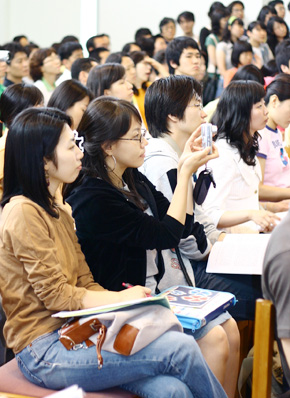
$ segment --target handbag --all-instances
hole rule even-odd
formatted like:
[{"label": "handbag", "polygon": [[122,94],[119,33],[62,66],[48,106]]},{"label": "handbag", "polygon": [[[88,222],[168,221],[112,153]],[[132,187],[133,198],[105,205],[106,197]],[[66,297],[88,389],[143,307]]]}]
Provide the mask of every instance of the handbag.
[{"label": "handbag", "polygon": [[182,332],[183,330],[181,325],[177,318],[170,309],[158,304],[150,304],[146,306],[136,305],[132,307],[110,312],[102,313],[90,316],[75,318],[65,323],[59,330],[59,341],[69,350],[75,350],[93,345],[96,345],[96,349],[98,358],[98,366],[100,370],[103,365],[103,359],[101,354],[101,350],[117,353],[128,356],[140,351],[167,331],[172,330]]},{"label": "handbag", "polygon": [[213,177],[212,172],[211,170],[206,168],[206,169],[201,172],[195,184],[193,195],[195,202],[199,205],[201,205],[204,201],[206,197],[211,184],[212,183],[214,187],[215,188],[216,188],[216,184]]}]

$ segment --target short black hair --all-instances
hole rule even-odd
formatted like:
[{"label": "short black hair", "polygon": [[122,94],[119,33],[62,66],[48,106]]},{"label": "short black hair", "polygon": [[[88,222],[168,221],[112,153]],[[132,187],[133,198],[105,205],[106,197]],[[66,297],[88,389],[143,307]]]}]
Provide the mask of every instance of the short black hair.
[{"label": "short black hair", "polygon": [[86,58],[82,58],[76,59],[73,63],[71,67],[71,73],[72,79],[80,80],[79,79],[79,75],[81,71],[89,72],[92,67],[93,67],[92,62],[96,62],[97,61],[93,58],[90,57]]},{"label": "short black hair", "polygon": [[276,4],[283,4],[284,6],[284,1],[282,0],[272,0],[274,1],[269,1],[268,5],[271,6],[275,7]]},{"label": "short black hair", "polygon": [[280,43],[278,44],[276,48],[275,53],[276,64],[279,72],[282,72],[281,65],[285,65],[285,66],[289,67],[290,53],[290,39],[285,39]]},{"label": "short black hair", "polygon": [[78,50],[82,50],[82,47],[80,43],[74,41],[71,41],[63,43],[59,48],[58,53],[58,54],[60,57],[61,61],[70,57],[74,51]]},{"label": "short black hair", "polygon": [[180,25],[181,19],[182,18],[183,18],[187,21],[190,21],[195,22],[195,17],[193,13],[189,11],[185,11],[180,14],[179,14],[177,18],[177,21]]},{"label": "short black hair", "polygon": [[161,28],[165,25],[166,25],[171,22],[174,23],[175,26],[175,20],[173,18],[167,17],[165,17],[160,21],[159,26],[160,31],[161,33]]},{"label": "short black hair", "polygon": [[104,91],[110,88],[113,83],[123,78],[126,73],[125,69],[122,65],[115,63],[107,63],[103,65],[98,65],[91,69],[88,78],[87,82],[87,86],[92,92],[95,98],[104,95]]},{"label": "short black hair", "polygon": [[103,52],[109,52],[111,51],[104,47],[97,47],[99,48],[94,48],[93,50],[89,52],[90,57],[95,59],[99,64],[101,61],[100,53]]},{"label": "short black hair", "polygon": [[249,24],[247,30],[249,30],[251,33],[253,29],[257,27],[257,26],[266,31],[266,29],[267,29],[265,24],[261,21],[257,20],[258,21],[254,21]]},{"label": "short black hair", "polygon": [[154,43],[155,41],[153,37],[147,38],[143,37],[138,39],[137,43],[140,47],[142,51],[146,52],[149,55],[147,56],[153,57],[154,49]]},{"label": "short black hair", "polygon": [[63,38],[60,43],[61,44],[63,44],[67,42],[79,42],[79,40],[76,36],[72,35],[68,35],[64,37]]},{"label": "short black hair", "polygon": [[230,3],[227,7],[231,14],[232,12],[233,7],[237,4],[242,6],[244,10],[244,7],[245,9],[243,2],[239,1],[234,1]]},{"label": "short black hair", "polygon": [[44,99],[42,92],[35,86],[33,85],[21,83],[8,86],[6,90],[2,94],[0,98],[0,117],[2,121],[9,129],[14,119],[19,113],[25,109],[39,105],[43,105]]},{"label": "short black hair", "polygon": [[255,81],[261,84],[262,85],[264,85],[264,79],[261,70],[251,63],[250,65],[245,65],[239,68],[233,77],[231,81],[241,80],[248,81]]},{"label": "short black hair", "polygon": [[193,97],[201,100],[202,88],[200,83],[192,77],[180,75],[176,76],[172,75],[166,78],[161,78],[152,83],[147,89],[145,97],[145,115],[149,132],[155,139],[165,134],[170,134],[167,124],[168,115],[172,115],[181,120],[183,119],[186,108]]},{"label": "short black hair", "polygon": [[17,53],[21,52],[26,54],[27,56],[28,54],[26,48],[21,45],[17,42],[10,42],[3,45],[2,49],[5,50],[9,51],[8,59],[7,59],[6,63],[9,65]]},{"label": "short black hair", "polygon": [[135,41],[139,41],[137,40],[145,36],[146,35],[151,35],[152,37],[152,33],[150,29],[148,28],[140,28],[136,31],[135,36]]},{"label": "short black hair", "polygon": [[91,48],[95,48],[94,40],[95,36],[93,36],[89,38],[86,43],[86,47],[89,52]]},{"label": "short black hair", "polygon": [[170,62],[172,61],[178,65],[179,65],[179,60],[182,53],[184,49],[191,48],[196,49],[200,51],[199,47],[197,43],[194,39],[187,37],[181,36],[183,37],[178,37],[173,39],[168,45],[166,49],[166,57],[167,63],[169,67],[169,72],[170,74],[174,74],[174,69],[171,65]]},{"label": "short black hair", "polygon": [[122,58],[124,57],[128,57],[128,54],[124,52],[120,51],[120,52],[111,53],[106,60],[105,64],[106,63],[116,63],[121,64],[122,62]]},{"label": "short black hair", "polygon": [[125,44],[122,49],[122,52],[126,53],[130,53],[131,51],[131,45],[135,45],[139,47],[140,47],[138,43],[136,42],[129,42]]},{"label": "short black hair", "polygon": [[238,40],[234,43],[231,58],[232,65],[237,68],[239,65],[239,59],[241,54],[245,52],[252,52],[253,54],[253,50],[252,47],[250,43],[243,40]]},{"label": "short black hair", "polygon": [[18,42],[19,43],[22,38],[24,38],[28,40],[27,36],[23,35],[17,35],[19,36],[15,36],[13,39],[13,42]]},{"label": "short black hair", "polygon": [[48,102],[48,107],[53,107],[65,112],[70,108],[77,102],[82,101],[85,97],[89,97],[90,102],[93,98],[93,95],[91,91],[77,80],[73,79],[69,79],[64,81],[58,86],[54,90]]}]

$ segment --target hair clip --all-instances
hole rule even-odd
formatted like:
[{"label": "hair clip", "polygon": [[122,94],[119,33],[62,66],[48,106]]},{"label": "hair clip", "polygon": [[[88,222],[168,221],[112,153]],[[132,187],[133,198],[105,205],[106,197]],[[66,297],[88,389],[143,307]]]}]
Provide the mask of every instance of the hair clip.
[{"label": "hair clip", "polygon": [[83,148],[84,141],[84,137],[78,135],[78,131],[76,130],[73,131],[74,135],[74,136],[76,143],[81,151],[84,152],[84,146]]}]

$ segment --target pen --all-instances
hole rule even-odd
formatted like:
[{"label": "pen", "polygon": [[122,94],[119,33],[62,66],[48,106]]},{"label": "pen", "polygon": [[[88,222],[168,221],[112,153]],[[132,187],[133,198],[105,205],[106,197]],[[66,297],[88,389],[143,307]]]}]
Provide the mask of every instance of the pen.
[{"label": "pen", "polygon": [[[128,283],[123,282],[122,285],[122,286],[126,288],[130,288],[134,287],[134,286]],[[149,294],[146,294],[147,297],[153,297]]]},{"label": "pen", "polygon": [[122,286],[126,288],[130,288],[134,287],[134,286],[128,283],[123,282],[122,285]]}]

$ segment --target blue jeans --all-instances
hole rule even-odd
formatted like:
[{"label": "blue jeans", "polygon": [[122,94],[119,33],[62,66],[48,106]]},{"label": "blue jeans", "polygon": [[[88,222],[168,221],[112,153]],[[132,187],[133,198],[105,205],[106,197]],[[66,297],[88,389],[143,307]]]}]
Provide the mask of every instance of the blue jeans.
[{"label": "blue jeans", "polygon": [[42,387],[53,389],[61,389],[76,383],[86,391],[97,391],[116,386],[123,388],[142,397],[159,398],[188,398],[221,397],[226,398],[225,392],[208,367],[193,337],[180,333],[171,331],[164,334],[148,346],[132,356],[124,356],[108,352],[102,351],[104,363],[102,369],[98,370],[96,350],[95,346],[68,352],[59,340],[57,331],[40,336],[16,355],[19,368],[28,380]]}]

